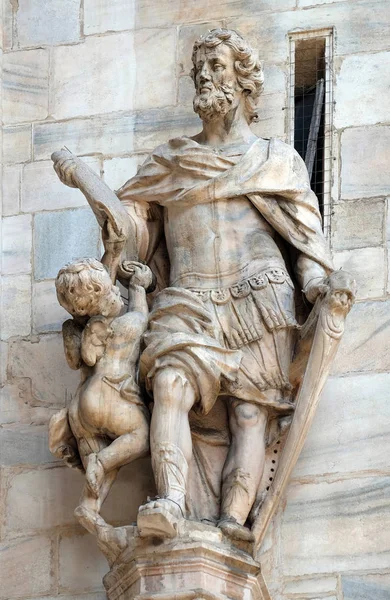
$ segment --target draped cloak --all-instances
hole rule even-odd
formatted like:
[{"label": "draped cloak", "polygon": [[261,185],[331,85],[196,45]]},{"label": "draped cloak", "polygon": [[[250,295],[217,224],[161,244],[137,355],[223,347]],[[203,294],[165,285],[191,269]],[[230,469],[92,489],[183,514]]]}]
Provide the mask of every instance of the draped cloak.
[{"label": "draped cloak", "polygon": [[[228,446],[227,422],[222,426],[220,406],[214,405],[220,389],[220,380],[230,381],[232,388],[241,360],[240,351],[221,347],[212,332],[212,324],[204,304],[188,290],[169,286],[169,267],[164,269],[167,263],[163,234],[163,212],[173,204],[182,206],[209,202],[245,195],[264,218],[286,243],[322,267],[327,275],[333,270],[331,256],[323,233],[317,198],[311,189],[306,168],[303,161],[292,147],[277,139],[256,139],[245,152],[220,152],[184,136],[172,140],[156,149],[140,168],[136,176],[126,183],[117,193],[120,200],[140,217],[144,228],[138,229],[136,242],[140,259],[149,263],[159,279],[160,292],[155,299],[150,316],[149,330],[145,336],[146,347],[141,356],[140,365],[141,375],[145,378],[152,377],[158,368],[168,366],[183,367],[187,374],[196,374],[194,383],[199,389],[204,413],[217,410],[218,432],[208,425],[206,416],[199,420],[195,414],[192,432],[209,430],[208,443],[213,444],[213,432],[216,433],[215,446]],[[212,495],[218,504],[220,480],[215,468],[205,466],[210,456],[209,449],[202,451],[202,444],[205,438],[201,432],[199,444],[194,446],[194,461],[198,462],[197,491],[204,486],[206,499]],[[148,228],[149,244],[145,244],[143,234]],[[215,505],[210,514],[219,512]]]}]

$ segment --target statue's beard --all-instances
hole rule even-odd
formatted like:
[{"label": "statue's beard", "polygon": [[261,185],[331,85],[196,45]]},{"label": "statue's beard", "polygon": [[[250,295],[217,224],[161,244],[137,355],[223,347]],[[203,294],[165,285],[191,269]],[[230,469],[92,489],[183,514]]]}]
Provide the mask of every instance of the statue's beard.
[{"label": "statue's beard", "polygon": [[200,117],[203,121],[208,122],[226,115],[229,111],[231,109],[234,97],[234,87],[228,84],[216,87],[209,82],[210,89],[206,92],[196,94],[193,101],[193,106],[194,110]]}]

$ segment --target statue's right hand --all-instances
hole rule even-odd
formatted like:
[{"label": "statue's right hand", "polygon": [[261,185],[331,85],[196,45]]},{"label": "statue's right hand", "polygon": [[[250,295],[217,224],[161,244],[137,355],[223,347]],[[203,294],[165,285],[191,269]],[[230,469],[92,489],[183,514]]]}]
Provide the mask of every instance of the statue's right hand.
[{"label": "statue's right hand", "polygon": [[60,180],[66,185],[70,187],[77,188],[78,186],[75,181],[74,176],[77,166],[79,159],[67,149],[63,149],[55,152],[50,156],[53,162],[53,166]]}]

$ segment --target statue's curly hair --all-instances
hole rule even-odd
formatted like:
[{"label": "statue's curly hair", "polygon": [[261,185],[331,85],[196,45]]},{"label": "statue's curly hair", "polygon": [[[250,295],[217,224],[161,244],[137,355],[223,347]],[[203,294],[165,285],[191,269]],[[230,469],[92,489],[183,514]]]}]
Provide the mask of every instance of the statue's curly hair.
[{"label": "statue's curly hair", "polygon": [[87,316],[89,317],[101,314],[102,310],[102,301],[109,294],[113,287],[110,277],[103,264],[96,259],[87,258],[74,261],[64,266],[58,273],[55,283],[57,295],[59,302],[71,315],[78,316]]},{"label": "statue's curly hair", "polygon": [[235,67],[238,82],[241,87],[246,93],[245,102],[245,106],[248,122],[256,120],[258,115],[256,109],[259,97],[262,92],[264,83],[264,76],[263,69],[257,54],[237,31],[222,28],[218,28],[210,31],[196,40],[193,47],[192,59],[193,65],[191,72],[191,76],[194,82],[196,78],[196,53],[201,47],[212,48],[224,43],[234,51]]}]

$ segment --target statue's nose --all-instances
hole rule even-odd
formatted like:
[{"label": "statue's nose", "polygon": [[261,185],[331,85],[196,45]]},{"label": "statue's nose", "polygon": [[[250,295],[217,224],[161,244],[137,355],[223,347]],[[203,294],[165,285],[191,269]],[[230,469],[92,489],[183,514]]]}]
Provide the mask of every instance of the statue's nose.
[{"label": "statue's nose", "polygon": [[204,64],[200,72],[200,81],[203,82],[212,80],[208,69]]}]

